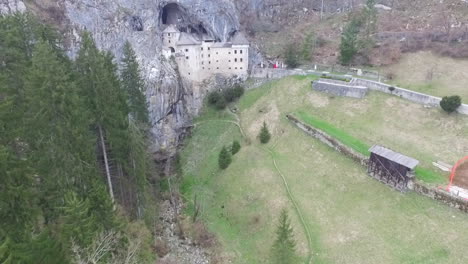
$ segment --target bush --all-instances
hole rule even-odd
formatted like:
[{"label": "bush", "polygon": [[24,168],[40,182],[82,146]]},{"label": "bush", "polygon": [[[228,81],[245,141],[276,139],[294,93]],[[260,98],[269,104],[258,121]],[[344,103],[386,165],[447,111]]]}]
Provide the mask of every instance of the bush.
[{"label": "bush", "polygon": [[235,87],[224,90],[222,93],[216,91],[214,92],[209,93],[208,98],[208,104],[215,107],[216,109],[221,110],[226,108],[227,104],[234,101],[243,95],[244,91],[243,87],[239,85],[236,85]]},{"label": "bush", "polygon": [[220,97],[220,99],[216,102],[214,106],[215,106],[216,109],[221,110],[225,109],[227,105],[226,99],[224,97]]},{"label": "bush", "polygon": [[220,151],[218,160],[219,168],[224,170],[224,169],[228,168],[232,161],[232,158],[230,153],[224,145],[221,151]]},{"label": "bush", "polygon": [[233,89],[235,88],[230,88],[225,90],[224,89],[223,95],[226,101],[228,102],[232,102],[236,100],[237,99],[235,90]]},{"label": "bush", "polygon": [[233,89],[234,91],[234,95],[235,93],[236,98],[240,98],[244,93],[244,91],[245,91],[243,86],[239,85],[236,85]]},{"label": "bush", "polygon": [[234,140],[232,144],[231,151],[232,155],[234,155],[239,152],[239,151],[241,147],[240,143],[236,140]]},{"label": "bush", "polygon": [[214,91],[216,92],[213,92],[209,93],[208,98],[208,103],[211,105],[216,105],[216,104],[222,97],[222,95],[218,92]]},{"label": "bush", "polygon": [[441,108],[448,113],[451,113],[455,111],[461,104],[461,97],[456,95],[455,96],[451,96],[447,97],[448,96],[443,97],[443,98],[440,103]]},{"label": "bush", "polygon": [[271,138],[271,135],[265,122],[264,122],[259,135],[260,142],[263,144],[265,144],[269,142]]}]

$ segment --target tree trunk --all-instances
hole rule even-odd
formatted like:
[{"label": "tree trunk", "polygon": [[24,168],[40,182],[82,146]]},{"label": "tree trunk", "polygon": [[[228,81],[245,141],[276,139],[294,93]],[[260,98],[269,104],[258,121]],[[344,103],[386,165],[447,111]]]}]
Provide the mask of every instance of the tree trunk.
[{"label": "tree trunk", "polygon": [[100,141],[104,159],[106,173],[109,190],[110,196],[115,210],[115,205],[113,189],[111,178],[111,176],[109,166],[107,155],[107,152],[104,139],[103,133],[101,125],[98,125]]}]

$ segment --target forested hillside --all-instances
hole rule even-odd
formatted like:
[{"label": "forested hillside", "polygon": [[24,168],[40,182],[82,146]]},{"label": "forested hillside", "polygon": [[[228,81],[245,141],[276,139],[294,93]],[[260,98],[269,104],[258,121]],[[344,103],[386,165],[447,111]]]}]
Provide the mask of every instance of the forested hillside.
[{"label": "forested hillside", "polygon": [[70,60],[63,49],[62,41],[55,31],[27,14],[0,17],[0,244],[0,263],[48,263],[149,263],[153,258],[149,247],[151,239],[150,229],[155,214],[153,189],[148,180],[153,171],[147,150],[148,116],[143,90],[144,86],[134,52],[128,43],[125,47],[125,55],[122,61],[116,62],[110,53],[99,51],[89,34],[83,33],[81,48],[76,60]]}]

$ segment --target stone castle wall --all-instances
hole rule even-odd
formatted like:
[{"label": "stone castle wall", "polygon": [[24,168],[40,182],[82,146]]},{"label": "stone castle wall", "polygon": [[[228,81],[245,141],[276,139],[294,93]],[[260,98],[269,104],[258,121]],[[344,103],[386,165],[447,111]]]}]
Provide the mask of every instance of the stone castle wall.
[{"label": "stone castle wall", "polygon": [[326,79],[320,79],[313,82],[312,86],[314,90],[323,92],[331,94],[338,96],[343,96],[357,98],[362,98],[366,96],[368,91],[368,87],[357,85],[343,81],[334,80]]},{"label": "stone castle wall", "polygon": [[[431,106],[435,107],[439,107],[440,102],[441,98],[421,93],[413,91],[398,87],[393,86],[379,82],[368,80],[355,78],[352,82],[358,85],[364,86],[369,88],[369,89],[394,95],[411,101],[417,103]],[[459,113],[463,114],[468,115],[468,105],[464,104],[457,109]],[[390,88],[393,87],[393,89]]]}]

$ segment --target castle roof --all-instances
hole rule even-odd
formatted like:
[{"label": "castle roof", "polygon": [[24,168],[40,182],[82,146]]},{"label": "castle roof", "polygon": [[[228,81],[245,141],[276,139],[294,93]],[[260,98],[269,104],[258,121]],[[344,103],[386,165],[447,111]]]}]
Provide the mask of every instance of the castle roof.
[{"label": "castle roof", "polygon": [[197,45],[201,44],[199,40],[198,40],[193,36],[190,34],[182,32],[179,39],[177,43],[177,45]]},{"label": "castle roof", "polygon": [[233,37],[231,41],[232,43],[232,45],[247,45],[251,44],[249,42],[242,33],[238,32],[237,32]]},{"label": "castle roof", "polygon": [[163,33],[174,33],[179,32],[179,31],[175,25],[171,24],[167,26],[163,31]]},{"label": "castle roof", "polygon": [[232,47],[232,44],[227,42],[215,42],[212,46],[212,48],[228,48]]}]

